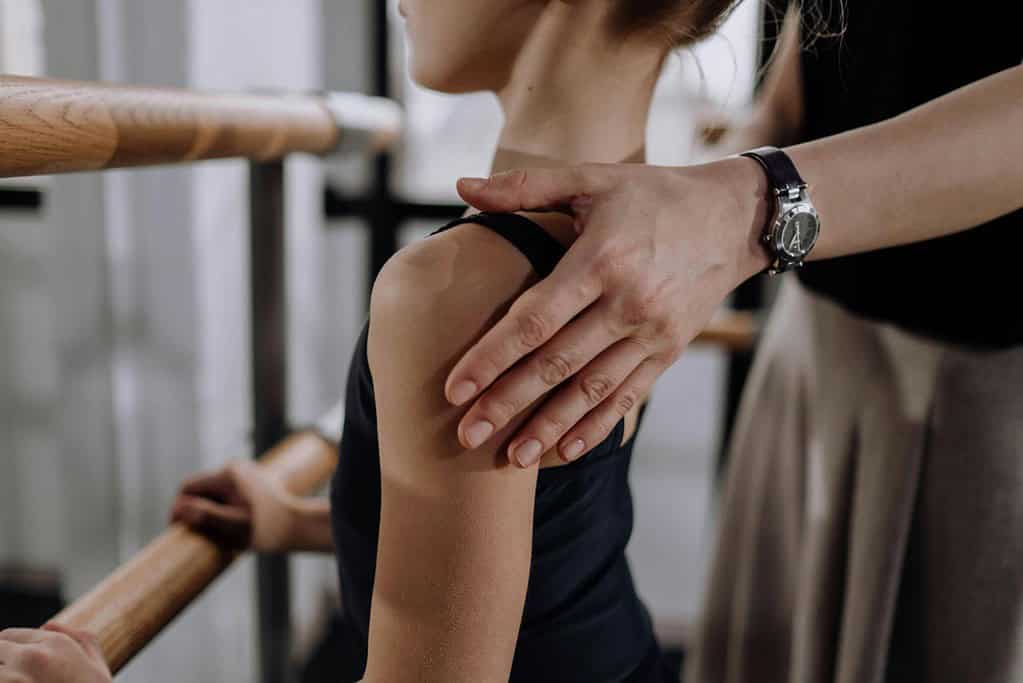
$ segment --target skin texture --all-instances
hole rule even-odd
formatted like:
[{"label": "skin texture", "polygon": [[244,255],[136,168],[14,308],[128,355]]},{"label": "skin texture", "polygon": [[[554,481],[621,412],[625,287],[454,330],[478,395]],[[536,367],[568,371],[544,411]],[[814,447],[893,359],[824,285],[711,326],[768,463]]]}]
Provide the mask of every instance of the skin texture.
[{"label": "skin texture", "polygon": [[0,683],[108,683],[112,678],[96,642],[89,634],[57,624],[49,624],[40,629],[8,629],[0,632]]},{"label": "skin texture", "polygon": [[[445,383],[450,402],[470,406],[459,433],[470,433],[477,422],[486,421],[500,428],[517,410],[493,411],[492,406],[526,406],[536,394],[538,358],[568,359],[559,393],[514,436],[513,443],[535,440],[546,450],[557,445],[567,459],[587,449],[609,432],[615,412],[644,391],[681,352],[713,310],[738,284],[767,265],[766,253],[756,245],[769,212],[767,179],[752,159],[728,159],[700,166],[675,168],[585,165],[561,170],[518,170],[483,179],[463,179],[458,186],[463,199],[484,211],[553,209],[569,211],[582,234],[552,275],[517,299],[507,315],[461,358]],[[808,184],[824,225],[811,259],[823,259],[941,237],[975,226],[1023,206],[1023,68],[1015,66],[888,121],[786,149]],[[608,397],[598,404],[579,390],[576,378],[592,371],[593,360],[613,357],[618,370],[605,388]]]}]

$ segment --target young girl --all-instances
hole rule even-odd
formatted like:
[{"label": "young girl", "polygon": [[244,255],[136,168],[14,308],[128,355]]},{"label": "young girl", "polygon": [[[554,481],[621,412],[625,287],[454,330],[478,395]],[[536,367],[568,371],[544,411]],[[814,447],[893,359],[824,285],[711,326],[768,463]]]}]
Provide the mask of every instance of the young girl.
[{"label": "young girl", "polygon": [[[481,447],[494,428],[488,422],[458,434],[462,412],[445,400],[443,380],[457,358],[527,286],[549,273],[575,235],[571,221],[560,215],[477,214],[453,223],[393,256],[374,283],[370,317],[350,365],[341,453],[329,505],[291,499],[244,463],[185,482],[173,516],[209,533],[237,532],[255,550],[337,549],[345,629],[355,655],[337,680],[480,682],[514,681],[601,682],[672,680],[661,659],[648,614],[636,594],[624,553],[634,522],[627,479],[632,443],[644,396],[628,394],[614,402],[615,425],[609,437],[569,465],[534,442],[506,443],[520,421],[513,421]],[[669,50],[710,33],[733,2],[728,0],[403,0],[413,79],[443,92],[493,91],[506,113],[493,170],[643,159],[646,120],[655,82]],[[571,382],[593,405],[603,401],[622,369],[601,359]],[[535,358],[544,382],[553,386],[590,358]],[[542,340],[544,321],[536,318],[508,343],[511,350]],[[511,403],[490,409],[515,415],[523,407]],[[540,466],[523,468],[508,465],[507,448],[520,463]]]}]

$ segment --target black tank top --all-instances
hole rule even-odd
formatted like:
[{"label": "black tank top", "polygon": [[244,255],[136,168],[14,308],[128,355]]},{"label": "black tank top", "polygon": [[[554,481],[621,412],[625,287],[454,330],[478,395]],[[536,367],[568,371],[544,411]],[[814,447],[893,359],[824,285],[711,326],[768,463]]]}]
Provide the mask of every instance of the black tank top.
[{"label": "black tank top", "polygon": [[[1020,64],[1023,59],[1023,4],[1017,0],[963,4],[936,3],[932,0],[815,0],[803,3],[804,8],[823,4],[829,32],[842,35],[818,40],[802,54],[805,110],[803,139],[811,140],[887,119],[985,77]],[[1018,303],[1021,284],[1019,261],[1023,252],[1023,211],[1017,211],[975,229],[935,240],[808,264],[798,275],[806,285],[866,317],[897,324],[908,331],[968,346],[998,348],[1023,344],[1023,314]],[[935,135],[934,144],[942,144],[940,132]],[[830,229],[825,215],[822,230]]]},{"label": "black tank top", "polygon": [[[618,423],[609,437],[580,460],[566,466],[539,470],[536,492],[532,556],[526,600],[510,680],[534,683],[654,682],[673,680],[662,663],[647,612],[636,593],[624,553],[634,524],[628,473],[634,439],[623,446],[624,421]],[[349,371],[346,393],[346,412],[339,463],[331,486],[332,518],[342,594],[342,621],[351,661],[344,680],[357,681],[364,673],[380,516],[380,470],[374,391],[367,358],[367,324],[358,341]],[[516,214],[480,214],[448,224],[433,234],[463,223],[479,224],[496,231],[521,251],[542,278],[551,272],[565,249],[538,225]]]}]

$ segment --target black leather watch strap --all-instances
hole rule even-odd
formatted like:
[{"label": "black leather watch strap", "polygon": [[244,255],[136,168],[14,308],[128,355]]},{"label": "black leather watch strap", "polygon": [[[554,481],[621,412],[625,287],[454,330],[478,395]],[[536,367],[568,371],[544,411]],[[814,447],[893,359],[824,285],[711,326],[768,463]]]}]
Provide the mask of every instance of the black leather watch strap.
[{"label": "black leather watch strap", "polygon": [[807,185],[798,172],[793,162],[786,153],[775,147],[766,146],[745,152],[740,155],[754,159],[762,165],[774,190],[779,194],[781,194],[794,188],[803,188]]}]

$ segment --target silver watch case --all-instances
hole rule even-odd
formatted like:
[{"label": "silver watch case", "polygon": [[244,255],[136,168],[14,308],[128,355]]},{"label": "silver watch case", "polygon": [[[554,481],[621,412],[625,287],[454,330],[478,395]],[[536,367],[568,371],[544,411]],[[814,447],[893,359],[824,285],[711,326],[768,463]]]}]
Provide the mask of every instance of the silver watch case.
[{"label": "silver watch case", "polygon": [[773,260],[767,272],[772,275],[801,267],[817,240],[820,230],[820,220],[817,212],[810,199],[805,185],[779,189],[776,193],[777,199],[774,217],[762,238]]}]

